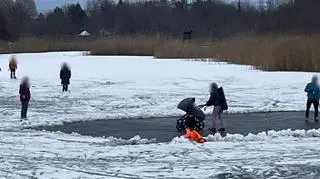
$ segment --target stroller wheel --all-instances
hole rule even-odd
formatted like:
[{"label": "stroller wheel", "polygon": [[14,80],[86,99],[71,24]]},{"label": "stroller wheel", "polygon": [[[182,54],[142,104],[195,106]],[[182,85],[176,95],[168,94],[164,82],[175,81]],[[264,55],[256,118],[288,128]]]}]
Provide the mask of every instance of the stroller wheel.
[{"label": "stroller wheel", "polygon": [[196,123],[196,130],[198,130],[199,131],[204,129],[205,125],[203,121],[201,121],[197,120]]},{"label": "stroller wheel", "polygon": [[183,131],[187,128],[186,123],[186,119],[182,118],[181,118],[177,120],[176,129],[181,132],[182,131]]},{"label": "stroller wheel", "polygon": [[183,127],[182,126],[177,124],[176,127],[176,128],[179,132],[183,131]]}]

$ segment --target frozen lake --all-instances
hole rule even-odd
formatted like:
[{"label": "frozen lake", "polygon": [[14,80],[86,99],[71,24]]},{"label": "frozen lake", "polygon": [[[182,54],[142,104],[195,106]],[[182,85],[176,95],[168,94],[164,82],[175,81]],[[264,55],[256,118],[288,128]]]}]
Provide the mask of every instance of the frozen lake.
[{"label": "frozen lake", "polygon": [[[294,178],[319,178],[320,130],[284,130],[279,132],[268,131],[253,135],[243,136],[238,134],[228,135],[224,139],[217,135],[208,137],[208,142],[204,144],[194,144],[183,138],[176,137],[171,142],[161,143],[136,137],[127,140],[111,137],[88,137],[77,134],[52,133],[44,131],[26,130],[19,120],[20,107],[18,94],[19,80],[10,80],[6,70],[10,55],[0,55],[0,66],[3,70],[0,74],[0,178],[147,178],[251,178],[257,179]],[[183,113],[176,108],[177,102],[186,97],[196,97],[198,104],[205,102],[208,97],[208,84],[213,81],[224,87],[231,112],[292,111],[304,110],[306,95],[303,91],[305,84],[311,79],[312,73],[276,72],[261,72],[250,67],[214,62],[208,63],[174,60],[157,60],[150,57],[108,57],[82,56],[82,52],[62,52],[58,53],[17,54],[18,64],[18,79],[27,74],[31,79],[32,99],[30,103],[29,120],[32,126],[39,125],[60,124],[67,121],[74,121],[142,117],[146,118],[179,115]],[[72,68],[71,93],[62,95],[59,77],[59,69],[62,62],[68,62]]]},{"label": "frozen lake", "polygon": [[[18,63],[18,78],[27,75],[31,78],[32,85],[31,90],[33,98],[30,102],[29,116],[32,120],[32,125],[45,124],[58,124],[65,121],[142,117],[146,118],[179,115],[183,113],[176,108],[179,101],[187,97],[195,97],[198,104],[204,103],[209,97],[208,91],[209,83],[215,82],[224,87],[230,108],[229,112],[293,111],[304,110],[306,95],[303,90],[306,82],[310,81],[312,73],[268,72],[263,72],[255,70],[248,66],[243,66],[212,62],[208,63],[176,60],[157,60],[150,57],[126,57],[82,56],[81,52],[63,52],[59,53],[25,54],[17,54]],[[19,108],[18,91],[20,80],[13,81],[9,79],[6,69],[10,55],[0,55],[0,65],[4,70],[0,74],[0,99],[1,103],[0,118],[6,119],[1,127],[10,127],[19,120]],[[59,77],[59,70],[62,62],[68,62],[72,69],[71,94],[62,94]]]}]

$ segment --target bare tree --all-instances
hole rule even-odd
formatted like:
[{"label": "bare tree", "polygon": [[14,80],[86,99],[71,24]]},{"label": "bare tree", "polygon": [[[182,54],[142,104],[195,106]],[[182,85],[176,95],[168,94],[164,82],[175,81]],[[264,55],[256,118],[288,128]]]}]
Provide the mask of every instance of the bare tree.
[{"label": "bare tree", "polygon": [[2,8],[0,6],[0,40],[9,40],[11,37],[11,33],[10,35],[9,30],[7,26],[7,20],[5,18],[4,12]]},{"label": "bare tree", "polygon": [[44,36],[67,35],[71,35],[77,33],[81,30],[85,29],[89,30],[92,34],[116,34],[120,35],[135,34],[162,34],[179,38],[183,32],[193,30],[193,38],[219,39],[241,33],[290,32],[295,31],[307,33],[316,31],[320,31],[319,10],[320,0],[295,0],[288,4],[282,4],[278,6],[271,0],[260,0],[261,4],[260,10],[249,5],[247,0],[234,0],[235,4],[226,4],[222,1],[218,0],[196,0],[192,1],[182,0],[171,0],[148,1],[134,2],[107,0],[89,0],[85,10],[78,4],[70,5],[63,8],[58,8],[48,13],[36,16],[37,12],[35,8],[34,0],[0,0],[0,29],[6,29],[12,36],[17,37],[24,35],[40,35]]},{"label": "bare tree", "polygon": [[23,9],[29,17],[33,18],[37,16],[37,11],[36,4],[34,0],[16,0],[15,3],[16,1],[16,6],[19,8]]}]

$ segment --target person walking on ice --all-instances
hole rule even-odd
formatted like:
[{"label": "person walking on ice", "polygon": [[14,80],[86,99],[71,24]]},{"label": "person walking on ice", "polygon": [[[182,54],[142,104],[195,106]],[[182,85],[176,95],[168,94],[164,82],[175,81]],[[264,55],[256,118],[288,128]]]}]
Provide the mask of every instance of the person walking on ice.
[{"label": "person walking on ice", "polygon": [[212,115],[213,120],[212,121],[212,128],[209,128],[210,132],[213,134],[217,132],[217,124],[216,124],[218,119],[220,120],[221,126],[218,130],[220,132],[225,132],[226,130],[225,126],[225,122],[222,116],[223,115],[223,111],[228,109],[228,107],[226,99],[222,87],[218,88],[218,85],[215,83],[211,83],[210,86],[210,97],[206,104],[200,106],[214,106],[213,112]]},{"label": "person walking on ice", "polygon": [[16,79],[16,74],[15,73],[17,69],[17,62],[15,56],[12,56],[9,62],[10,77],[12,79]]},{"label": "person walking on ice", "polygon": [[31,96],[30,89],[30,82],[28,77],[24,77],[21,82],[19,91],[21,104],[22,105],[21,110],[21,121],[27,118],[27,114],[28,106]]},{"label": "person walking on ice", "polygon": [[62,86],[62,90],[63,92],[67,92],[68,90],[68,85],[70,84],[71,72],[70,68],[69,67],[66,63],[63,63],[60,71],[60,77]]},{"label": "person walking on ice", "polygon": [[312,78],[311,82],[307,84],[304,91],[307,92],[307,98],[308,96],[306,107],[306,112],[305,117],[306,117],[305,121],[308,122],[309,115],[311,106],[313,104],[315,112],[314,117],[315,122],[318,122],[318,112],[319,102],[320,94],[320,90],[318,82],[318,78],[315,74]]}]

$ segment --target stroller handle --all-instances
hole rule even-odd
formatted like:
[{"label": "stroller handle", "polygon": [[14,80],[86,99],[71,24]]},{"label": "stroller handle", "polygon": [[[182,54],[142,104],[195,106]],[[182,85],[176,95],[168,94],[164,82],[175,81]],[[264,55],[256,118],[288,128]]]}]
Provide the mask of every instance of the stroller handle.
[{"label": "stroller handle", "polygon": [[[205,111],[206,111],[206,106],[205,105],[199,105],[199,106],[197,106],[197,109],[202,110],[202,109]],[[204,109],[203,108],[204,108]]]},{"label": "stroller handle", "polygon": [[200,109],[201,109],[206,106],[203,105],[199,105],[195,108]]}]

